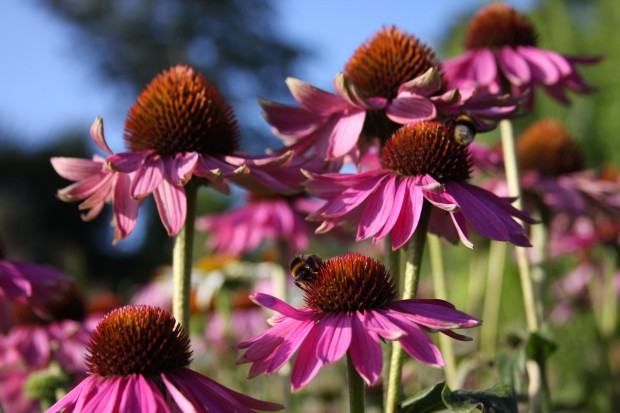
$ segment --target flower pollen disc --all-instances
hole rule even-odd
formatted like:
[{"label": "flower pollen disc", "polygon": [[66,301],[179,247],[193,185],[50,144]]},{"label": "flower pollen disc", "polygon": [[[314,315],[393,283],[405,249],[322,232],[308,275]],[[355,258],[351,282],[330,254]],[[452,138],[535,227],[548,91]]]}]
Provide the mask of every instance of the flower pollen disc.
[{"label": "flower pollen disc", "polygon": [[159,308],[145,305],[129,305],[108,313],[99,324],[91,336],[87,349],[89,354],[86,359],[90,373],[102,376],[141,374],[147,376],[156,375],[189,365],[191,353],[189,348],[190,341],[185,331],[170,314]]},{"label": "flower pollen disc", "polygon": [[228,155],[235,151],[239,144],[239,128],[232,108],[215,87],[201,75],[188,66],[178,65],[158,75],[144,90],[131,108],[126,119],[124,138],[129,149],[134,152],[153,150],[161,156],[173,156],[179,153],[194,152],[212,155]]},{"label": "flower pollen disc", "polygon": [[471,21],[468,27],[464,43],[465,49],[498,48],[505,46],[510,46],[514,47],[520,45],[535,46],[537,41],[537,33],[532,23],[523,15],[518,12],[508,5],[500,3],[493,3],[481,10]]},{"label": "flower pollen disc", "polygon": [[306,284],[305,300],[308,307],[327,313],[346,313],[381,308],[393,301],[396,294],[393,281],[387,269],[377,260],[360,254],[352,253],[325,260],[318,270],[312,282]]},{"label": "flower pollen disc", "polygon": [[418,176],[429,175],[440,182],[454,181],[461,182],[468,180],[472,164],[468,148],[454,140],[454,123],[450,122],[446,123],[434,121],[421,121],[406,125],[397,130],[383,148],[381,160],[383,167],[394,171],[403,176]]}]

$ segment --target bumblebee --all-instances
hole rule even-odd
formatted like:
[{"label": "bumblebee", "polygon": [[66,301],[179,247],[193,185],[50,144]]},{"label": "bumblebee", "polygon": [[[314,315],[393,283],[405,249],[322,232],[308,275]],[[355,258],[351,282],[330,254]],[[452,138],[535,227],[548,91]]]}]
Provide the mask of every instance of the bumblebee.
[{"label": "bumblebee", "polygon": [[472,118],[466,115],[460,115],[455,119],[454,134],[454,138],[457,143],[464,146],[468,146],[474,139],[476,133],[476,129],[475,124]]},{"label": "bumblebee", "polygon": [[290,270],[295,280],[294,282],[296,286],[305,291],[304,285],[312,281],[323,263],[322,258],[317,255],[303,255],[299,254],[293,258],[290,264]]}]

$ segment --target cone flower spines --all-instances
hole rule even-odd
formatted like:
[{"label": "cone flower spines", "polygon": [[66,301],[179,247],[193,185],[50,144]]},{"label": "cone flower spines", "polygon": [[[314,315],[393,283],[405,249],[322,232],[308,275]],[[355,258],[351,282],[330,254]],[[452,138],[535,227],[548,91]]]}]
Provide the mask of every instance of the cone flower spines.
[{"label": "cone flower spines", "polygon": [[546,118],[533,124],[517,139],[517,157],[521,169],[536,171],[544,176],[558,176],[583,170],[585,166],[585,156],[566,128],[560,122]]},{"label": "cone flower spines", "polygon": [[471,21],[468,27],[464,43],[465,49],[500,48],[503,46],[535,46],[537,42],[537,33],[533,25],[528,18],[518,12],[508,5],[500,3],[493,3],[482,9]]},{"label": "cone flower spines", "polygon": [[239,147],[239,128],[232,108],[215,87],[191,67],[183,65],[178,65],[160,74],[145,88],[129,111],[126,121],[124,138],[129,149],[134,152],[153,150],[161,156],[173,156],[179,153],[194,152],[212,155],[229,155]]},{"label": "cone flower spines", "polygon": [[351,313],[357,311],[382,308],[394,300],[396,295],[394,283],[388,271],[379,261],[361,254],[352,253],[325,260],[318,269],[313,279],[305,284],[305,294],[304,299],[308,307],[327,313]]},{"label": "cone flower spines", "polygon": [[344,71],[345,76],[367,97],[384,97],[390,99],[396,98],[400,85],[423,74],[429,69],[438,65],[434,51],[422,43],[415,36],[405,33],[395,26],[385,27],[357,49],[345,66]]},{"label": "cone flower spines", "polygon": [[466,145],[459,144],[455,139],[454,122],[421,121],[409,124],[404,126],[395,132],[391,139],[387,142],[382,152],[381,161],[383,167],[395,171],[404,176],[418,176],[429,175],[440,182],[453,181],[461,182],[469,179],[472,162]]},{"label": "cone flower spines", "polygon": [[189,365],[191,354],[189,337],[183,328],[170,314],[159,308],[150,306],[138,305],[129,305],[113,311],[105,316],[91,336],[91,340],[87,348],[89,354],[86,359],[90,374],[105,376],[139,374],[147,376],[151,376],[166,372]]}]

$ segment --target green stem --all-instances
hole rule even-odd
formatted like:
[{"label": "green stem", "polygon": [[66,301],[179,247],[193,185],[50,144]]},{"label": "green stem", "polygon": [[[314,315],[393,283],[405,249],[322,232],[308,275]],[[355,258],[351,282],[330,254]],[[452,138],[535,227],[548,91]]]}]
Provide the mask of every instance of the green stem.
[{"label": "green stem", "polygon": [[350,413],[364,413],[365,409],[365,402],[364,381],[356,370],[349,352],[347,352],[347,372],[349,395]]},{"label": "green stem", "polygon": [[[441,242],[438,236],[429,233],[427,239],[428,244],[435,296],[440,299],[444,300],[448,300],[446,285],[446,278],[443,263],[443,258]],[[443,334],[439,334],[439,346],[445,362],[444,371],[446,382],[453,391],[458,388],[456,369],[456,364],[453,347],[449,337]]]},{"label": "green stem", "polygon": [[507,246],[506,242],[491,241],[489,248],[486,286],[484,300],[483,313],[484,327],[480,332],[480,348],[483,355],[490,359],[495,356],[498,332],[498,325],[500,307]]},{"label": "green stem", "polygon": [[[522,195],[520,185],[520,177],[517,159],[515,143],[513,132],[512,124],[510,120],[504,119],[499,123],[504,161],[505,171],[508,189],[508,195],[515,198],[514,205],[517,209],[522,210]],[[516,247],[516,258],[519,271],[527,323],[529,332],[537,332],[540,328],[540,323],[530,270],[529,259],[525,248]]]},{"label": "green stem", "polygon": [[175,238],[173,252],[173,314],[178,323],[182,325],[189,335],[191,274],[193,263],[193,251],[194,229],[196,214],[197,192],[198,186],[191,181],[185,186],[185,193],[187,205],[187,210],[185,224]]},{"label": "green stem", "polygon": [[[426,239],[426,235],[431,211],[431,204],[424,200],[418,225],[410,241],[406,244],[405,248],[400,250],[405,256],[404,285],[403,294],[403,299],[408,299],[415,298],[418,288],[421,263]],[[396,411],[400,390],[400,384],[402,375],[403,355],[403,351],[401,345],[396,341],[392,341],[392,351],[386,396],[386,413],[393,413]]]}]

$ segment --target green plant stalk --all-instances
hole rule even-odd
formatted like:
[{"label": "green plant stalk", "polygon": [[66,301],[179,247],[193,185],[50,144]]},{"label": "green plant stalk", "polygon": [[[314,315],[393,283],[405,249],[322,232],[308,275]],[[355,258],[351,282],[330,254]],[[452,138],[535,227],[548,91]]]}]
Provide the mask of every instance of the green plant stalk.
[{"label": "green plant stalk", "polygon": [[364,382],[362,378],[356,370],[349,352],[347,352],[347,374],[349,394],[350,413],[364,413],[365,409],[365,401]]},{"label": "green plant stalk", "polygon": [[[427,237],[433,283],[436,298],[444,300],[448,300],[446,284],[446,278],[444,269],[442,249],[439,237],[429,233]],[[449,337],[443,334],[439,334],[439,346],[445,362],[444,371],[446,382],[451,389],[454,390],[460,387],[457,380],[456,365],[453,346]]]},{"label": "green plant stalk", "polygon": [[187,205],[187,211],[184,225],[180,231],[175,237],[173,251],[173,315],[177,321],[183,326],[188,334],[190,330],[190,299],[191,277],[193,262],[193,244],[195,231],[194,227],[196,215],[197,192],[198,186],[192,180],[184,187]]},{"label": "green plant stalk", "polygon": [[503,280],[503,276],[505,268],[505,259],[507,250],[507,246],[506,242],[491,241],[488,254],[488,265],[483,310],[484,327],[480,330],[480,345],[481,353],[486,357],[490,359],[495,356],[498,332],[498,324]]},{"label": "green plant stalk", "polygon": [[[426,235],[431,211],[431,205],[428,201],[424,201],[418,224],[416,229],[411,239],[401,251],[401,255],[405,255],[404,285],[403,292],[403,299],[409,299],[416,297],[419,281],[421,263],[426,239]],[[386,400],[385,413],[392,413],[396,412],[398,401],[400,394],[400,385],[402,375],[403,355],[402,346],[396,341],[392,341],[392,350],[386,395]]]}]

